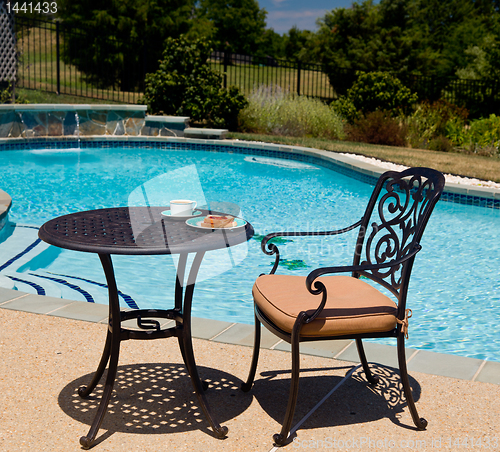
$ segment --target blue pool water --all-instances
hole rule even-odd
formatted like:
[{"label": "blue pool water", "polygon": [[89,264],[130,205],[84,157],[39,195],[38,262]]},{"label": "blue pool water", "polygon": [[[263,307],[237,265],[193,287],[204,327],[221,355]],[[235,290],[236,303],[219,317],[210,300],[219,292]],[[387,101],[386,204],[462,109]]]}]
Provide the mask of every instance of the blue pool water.
[{"label": "blue pool water", "polygon": [[[259,237],[276,230],[332,230],[355,223],[364,211],[372,186],[322,167],[307,163],[246,155],[187,150],[169,150],[109,148],[105,149],[14,151],[0,151],[0,187],[12,196],[13,202],[8,224],[0,234],[0,274],[14,282],[19,290],[36,293],[42,288],[46,294],[71,299],[107,303],[104,276],[97,255],[61,250],[37,241],[37,227],[53,217],[81,210],[126,205],[166,205],[170,199],[182,197],[196,200],[199,206],[207,205],[232,209],[250,221],[258,235],[247,243],[231,249],[231,257],[217,252],[209,253],[203,262],[195,293],[193,315],[204,318],[214,318],[234,322],[253,323],[251,287],[257,275],[270,271],[272,259],[261,252]],[[440,352],[500,361],[500,240],[500,210],[439,201],[422,241],[423,250],[417,257],[410,285],[409,304],[413,311],[408,346]],[[139,257],[115,256],[114,261],[119,288],[126,296],[122,301],[124,306],[155,307],[170,307],[173,299],[171,292],[175,275],[175,260],[169,256]],[[290,274],[306,274],[315,267],[351,263],[356,230],[341,236],[326,238],[297,238],[280,246],[284,263],[278,272]]]}]

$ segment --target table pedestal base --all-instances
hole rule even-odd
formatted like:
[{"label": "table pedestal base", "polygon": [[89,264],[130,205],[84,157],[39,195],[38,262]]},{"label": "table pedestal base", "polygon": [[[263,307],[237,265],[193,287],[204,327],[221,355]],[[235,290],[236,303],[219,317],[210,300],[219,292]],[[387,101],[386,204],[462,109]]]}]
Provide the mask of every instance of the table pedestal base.
[{"label": "table pedestal base", "polygon": [[[102,356],[97,369],[90,383],[78,389],[78,394],[83,398],[88,397],[97,386],[109,362],[108,370],[103,393],[98,409],[88,434],[80,438],[80,443],[85,450],[91,448],[106,413],[112,393],[113,387],[117,372],[121,341],[132,339],[145,340],[172,337],[177,337],[183,360],[189,374],[200,405],[217,438],[224,438],[228,432],[227,427],[219,425],[212,415],[204,393],[208,385],[201,381],[198,372],[193,351],[191,331],[191,307],[194,290],[194,284],[204,253],[200,252],[195,256],[184,293],[183,288],[184,275],[187,259],[187,254],[181,254],[178,265],[175,296],[175,308],[170,310],[143,309],[124,312],[120,311],[117,287],[110,255],[106,254],[99,254],[108,285],[109,301],[109,315],[108,330]],[[137,324],[143,330],[133,330],[122,328],[121,323],[130,319],[137,319]],[[176,323],[175,327],[161,329],[160,324],[155,318],[173,319]]]}]

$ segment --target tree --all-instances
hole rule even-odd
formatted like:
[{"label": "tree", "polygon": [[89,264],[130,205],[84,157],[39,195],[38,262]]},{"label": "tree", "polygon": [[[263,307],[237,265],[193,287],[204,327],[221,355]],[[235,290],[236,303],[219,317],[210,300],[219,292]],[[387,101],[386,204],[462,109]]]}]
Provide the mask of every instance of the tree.
[{"label": "tree", "polygon": [[401,75],[409,73],[426,75],[453,76],[457,68],[467,66],[471,59],[466,50],[476,46],[480,48],[486,36],[493,35],[499,38],[499,2],[495,0],[382,0],[377,5],[371,0],[365,0],[359,3],[355,2],[350,9],[339,8],[327,13],[319,22],[320,27],[317,36],[319,44],[318,49],[334,87],[340,72],[338,68],[367,71],[381,70],[394,72]]},{"label": "tree", "polygon": [[281,58],[285,57],[284,46],[284,37],[277,33],[271,28],[265,30],[260,43],[259,44],[259,48],[257,52],[257,56],[270,56],[276,58]]},{"label": "tree", "polygon": [[411,54],[414,68],[421,74],[431,73],[440,76],[453,76],[457,67],[463,66],[466,59],[465,50],[470,46],[479,43],[485,35],[489,27],[489,18],[481,14],[481,9],[469,0],[450,0],[445,2],[438,0],[412,0],[409,9],[410,19],[406,33],[409,37],[411,33],[414,44]]},{"label": "tree", "polygon": [[412,42],[406,38],[405,34],[408,18],[407,12],[409,0],[382,0],[380,4],[376,4],[371,0],[366,0],[361,3],[354,2],[351,9],[339,8],[326,14],[324,18],[318,21],[319,27],[317,39],[320,58],[332,85],[339,95],[345,94],[355,78],[354,75],[357,70],[365,72],[376,71],[391,71],[398,74],[410,70],[410,62],[409,58]]},{"label": "tree", "polygon": [[489,1],[485,1],[486,5],[481,6],[485,12],[486,16],[491,18],[487,28],[488,32],[477,43],[471,44],[464,51],[464,57],[456,71],[457,76],[462,79],[485,80],[500,80],[500,13],[498,5],[493,4]]},{"label": "tree", "polygon": [[63,57],[66,62],[74,65],[86,75],[88,81],[101,88],[118,87],[125,91],[134,90],[140,86],[146,72],[156,71],[167,37],[178,38],[182,33],[188,39],[198,39],[215,40],[219,49],[248,54],[262,53],[279,46],[274,32],[265,30],[266,11],[260,8],[255,0],[108,0],[59,0],[59,16],[62,20],[64,44]]},{"label": "tree", "polygon": [[299,30],[295,25],[283,36],[285,58],[291,60],[299,60],[305,62],[311,61],[310,60],[309,44],[314,34],[314,33],[308,30]]},{"label": "tree", "polygon": [[257,53],[265,35],[266,21],[266,17],[267,13],[264,9],[260,9],[257,0],[200,0],[197,15],[198,18],[208,20],[213,23],[215,31],[213,37],[215,47],[219,50],[227,51],[249,55],[253,55]]},{"label": "tree", "polygon": [[[383,11],[391,11],[387,8],[383,10],[379,4],[374,4],[373,0],[366,0],[361,3],[354,2],[351,9],[338,8],[328,13],[319,22],[320,27],[319,34],[322,47],[320,52],[324,55],[323,59],[328,66],[365,71],[380,70],[393,70],[397,71],[405,66],[403,55],[405,44],[403,40],[402,28],[406,24],[400,23],[390,24],[389,19],[381,15]],[[397,3],[405,3],[405,0],[397,0]],[[382,4],[388,0],[382,0]]]},{"label": "tree", "polygon": [[188,32],[192,25],[192,13],[196,0],[109,0],[105,2],[101,0],[60,0],[59,17],[63,20],[64,38],[63,57],[66,62],[76,65],[86,76],[89,81],[102,88],[115,87],[119,86],[124,91],[134,90],[143,80],[144,72],[154,70],[161,55],[166,38]]}]

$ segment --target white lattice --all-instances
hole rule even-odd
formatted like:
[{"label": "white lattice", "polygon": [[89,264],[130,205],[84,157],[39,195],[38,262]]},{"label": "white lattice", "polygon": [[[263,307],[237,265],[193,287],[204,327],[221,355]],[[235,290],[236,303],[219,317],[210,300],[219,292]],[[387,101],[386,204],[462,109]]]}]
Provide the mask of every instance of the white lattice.
[{"label": "white lattice", "polygon": [[11,81],[15,79],[16,75],[16,46],[14,22],[14,12],[8,13],[3,0],[0,3],[0,82],[5,81]]}]

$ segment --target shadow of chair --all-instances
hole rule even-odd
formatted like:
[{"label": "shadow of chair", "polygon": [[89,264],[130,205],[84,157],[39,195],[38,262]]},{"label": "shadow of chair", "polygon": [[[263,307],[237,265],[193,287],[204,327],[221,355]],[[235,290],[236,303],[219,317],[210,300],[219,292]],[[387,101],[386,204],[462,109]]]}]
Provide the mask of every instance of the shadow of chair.
[{"label": "shadow of chair", "polygon": [[[300,374],[300,388],[293,422],[288,441],[295,439],[297,429],[303,430],[300,436],[304,438],[310,437],[305,431],[353,425],[363,424],[385,419],[403,428],[414,429],[401,421],[406,403],[398,369],[386,365],[370,362],[371,374],[378,379],[377,385],[367,385],[361,365],[340,365],[329,367],[310,367],[301,365]],[[260,373],[252,388],[252,394],[269,417],[279,423],[283,422],[283,400],[287,398],[290,388],[289,369],[274,369]],[[409,379],[414,400],[417,403],[421,395],[420,383],[409,375]]]},{"label": "shadow of chair", "polygon": [[[428,422],[418,416],[411,390],[406,365],[404,341],[408,333],[408,321],[412,311],[406,307],[408,286],[415,257],[421,247],[420,240],[433,209],[444,188],[444,177],[440,172],[427,168],[411,168],[401,172],[388,171],[379,177],[362,219],[350,226],[336,231],[312,232],[280,232],[268,234],[262,241],[261,247],[265,254],[276,256],[274,265],[269,275],[260,275],[253,287],[255,318],[255,337],[253,357],[247,382],[242,385],[243,391],[250,391],[255,377],[260,347],[261,323],[275,335],[291,344],[292,360],[292,375],[287,408],[281,431],[273,437],[275,444],[282,445],[287,442],[296,406],[299,384],[299,343],[306,341],[346,339],[355,339],[359,356],[366,378],[374,386],[379,381],[370,371],[362,344],[362,338],[397,337],[398,362],[403,391],[416,428],[423,431]],[[313,269],[307,277],[288,275],[275,275],[281,253],[271,239],[281,236],[321,236],[338,235],[359,228],[352,265]],[[349,275],[330,275],[338,273],[352,273]]]}]

